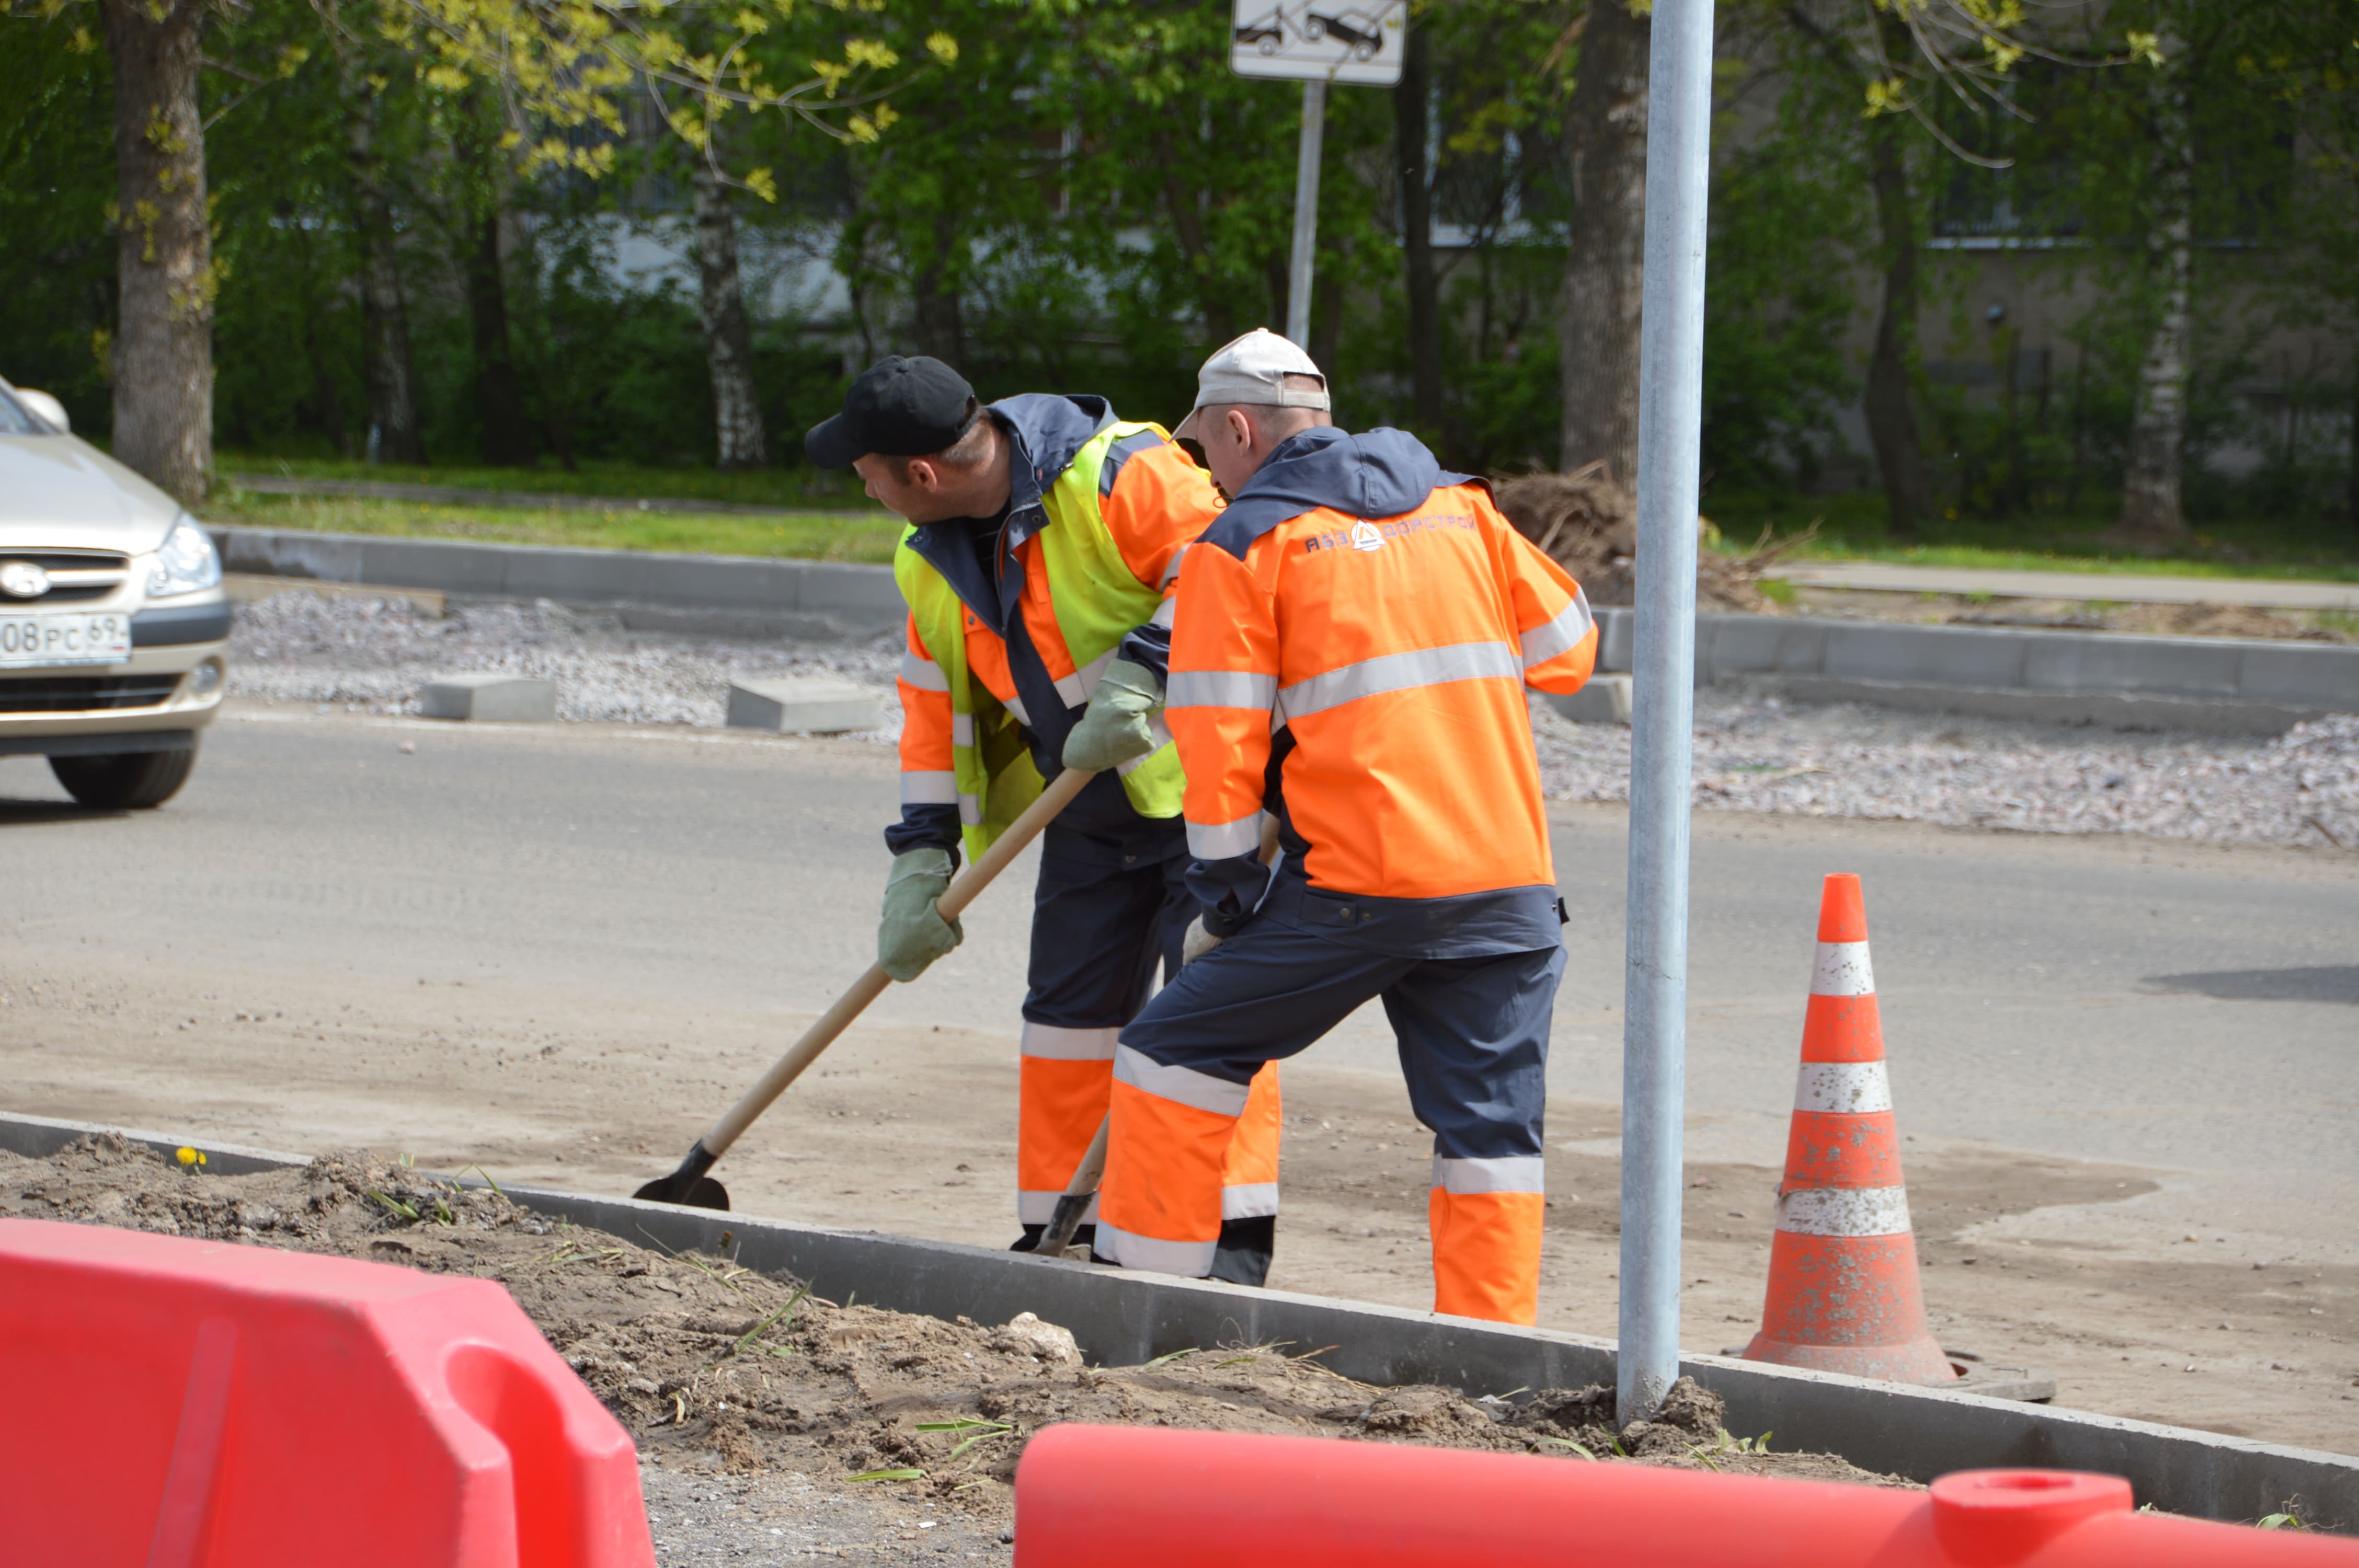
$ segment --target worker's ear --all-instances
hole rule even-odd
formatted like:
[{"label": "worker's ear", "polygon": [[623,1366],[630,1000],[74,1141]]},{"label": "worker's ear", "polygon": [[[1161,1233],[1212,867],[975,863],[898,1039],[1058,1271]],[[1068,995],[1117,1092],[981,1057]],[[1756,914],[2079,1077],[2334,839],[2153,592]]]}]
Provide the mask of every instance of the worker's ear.
[{"label": "worker's ear", "polygon": [[1234,444],[1240,451],[1249,452],[1256,449],[1256,431],[1251,420],[1242,410],[1233,407],[1226,411],[1223,421]]},{"label": "worker's ear", "polygon": [[929,493],[940,492],[940,475],[933,464],[922,459],[910,460],[907,469],[907,482],[911,488]]}]

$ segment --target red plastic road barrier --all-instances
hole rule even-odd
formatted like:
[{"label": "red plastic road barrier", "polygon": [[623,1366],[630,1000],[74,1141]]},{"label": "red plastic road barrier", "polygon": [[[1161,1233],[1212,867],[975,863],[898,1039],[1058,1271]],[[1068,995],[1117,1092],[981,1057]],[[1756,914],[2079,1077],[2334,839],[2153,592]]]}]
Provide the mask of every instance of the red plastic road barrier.
[{"label": "red plastic road barrier", "polygon": [[2130,1486],[2119,1477],[2054,1471],[1968,1471],[1942,1477],[1924,1492],[1359,1442],[1072,1424],[1045,1430],[1026,1448],[1016,1476],[1015,1568],[1748,1568],[1767,1564],[1843,1568],[2354,1568],[2359,1541],[2134,1513]]},{"label": "red plastic road barrier", "polygon": [[0,1219],[0,1563],[124,1568],[654,1568],[633,1443],[497,1283],[353,1260],[60,1223]]}]

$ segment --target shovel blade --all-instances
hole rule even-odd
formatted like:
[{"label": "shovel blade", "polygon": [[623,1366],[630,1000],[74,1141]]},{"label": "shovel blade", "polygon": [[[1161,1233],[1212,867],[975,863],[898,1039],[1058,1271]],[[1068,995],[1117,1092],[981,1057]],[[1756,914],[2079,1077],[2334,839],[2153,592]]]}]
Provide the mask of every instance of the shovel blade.
[{"label": "shovel blade", "polygon": [[636,1199],[727,1212],[731,1207],[729,1196],[723,1184],[710,1176],[700,1175],[683,1180],[677,1173],[644,1184],[632,1195]]}]

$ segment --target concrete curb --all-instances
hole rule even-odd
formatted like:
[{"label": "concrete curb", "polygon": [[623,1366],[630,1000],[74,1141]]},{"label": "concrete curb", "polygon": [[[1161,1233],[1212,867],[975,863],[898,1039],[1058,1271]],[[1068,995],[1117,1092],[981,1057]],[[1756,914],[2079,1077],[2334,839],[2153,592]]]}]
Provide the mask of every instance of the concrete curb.
[{"label": "concrete curb", "polygon": [[[1702,613],[1697,617],[1696,676],[1699,686],[1737,680],[1773,682],[1804,701],[1851,700],[2044,719],[2147,727],[2190,726],[2270,732],[2326,713],[2359,711],[2359,646],[2214,638],[2151,636],[2016,628],[1928,626],[1782,616]],[[1629,670],[1635,628],[1630,609],[1599,610],[1602,670]]]},{"label": "concrete curb", "polygon": [[442,591],[456,596],[552,600],[564,604],[613,609],[634,628],[774,636],[867,636],[897,629],[908,612],[888,568],[843,563],[458,542],[233,527],[211,528],[229,572]]},{"label": "concrete curb", "polygon": [[[1800,701],[1846,701],[2039,720],[2270,734],[2326,713],[2359,711],[2359,646],[2006,628],[1921,626],[1787,616],[1707,614],[1698,616],[1697,682],[1758,681]],[[888,568],[853,564],[455,542],[218,526],[212,531],[232,572],[497,598],[549,600],[610,610],[630,629],[758,636],[877,636],[897,629],[907,613]],[[1600,610],[1601,670],[1618,673],[1631,669],[1632,611]]]},{"label": "concrete curb", "polygon": [[[973,1247],[839,1230],[587,1195],[510,1186],[507,1195],[535,1210],[635,1242],[727,1256],[748,1267],[809,1281],[818,1294],[943,1318],[1004,1321],[1025,1310],[1071,1329],[1086,1356],[1103,1364],[1134,1365],[1183,1348],[1284,1341],[1302,1352],[1332,1346],[1321,1360],[1338,1373],[1375,1385],[1435,1382],[1482,1394],[1614,1383],[1612,1342],[1391,1308],[1111,1270]],[[2321,1528],[2359,1533],[2359,1459],[2118,1418],[1690,1355],[1680,1369],[1727,1400],[1729,1428],[1741,1434],[1774,1433],[1779,1448],[1833,1452],[1862,1466],[1921,1480],[1965,1467],[2036,1466],[2099,1471],[2128,1477],[2141,1504],[2195,1517],[2244,1522],[2288,1509]],[[0,1149],[40,1158],[89,1131],[112,1130],[165,1152],[193,1141],[224,1174],[306,1163],[302,1157],[44,1118],[0,1116]]]}]

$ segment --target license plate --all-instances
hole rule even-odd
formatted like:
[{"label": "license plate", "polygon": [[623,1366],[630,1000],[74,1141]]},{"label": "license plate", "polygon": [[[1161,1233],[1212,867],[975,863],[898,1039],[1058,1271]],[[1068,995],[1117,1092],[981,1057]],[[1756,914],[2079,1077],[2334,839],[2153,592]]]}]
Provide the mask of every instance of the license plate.
[{"label": "license plate", "polygon": [[127,662],[131,653],[128,613],[114,613],[12,615],[0,612],[0,667],[108,665]]}]

